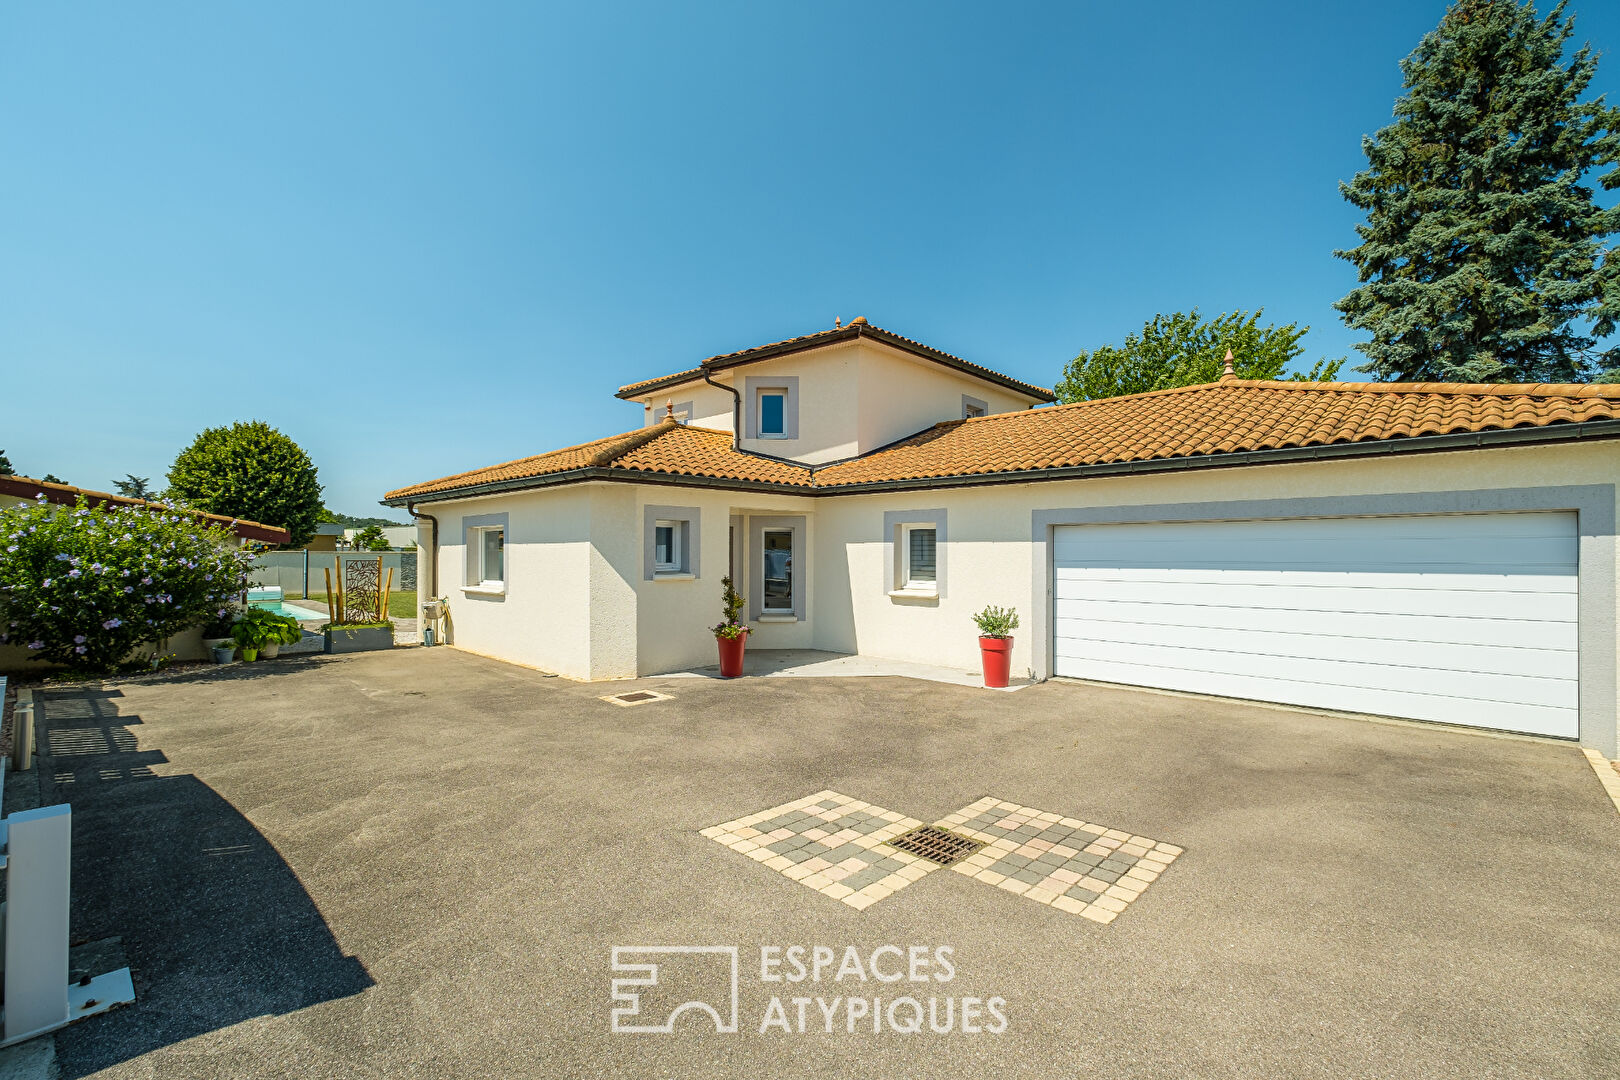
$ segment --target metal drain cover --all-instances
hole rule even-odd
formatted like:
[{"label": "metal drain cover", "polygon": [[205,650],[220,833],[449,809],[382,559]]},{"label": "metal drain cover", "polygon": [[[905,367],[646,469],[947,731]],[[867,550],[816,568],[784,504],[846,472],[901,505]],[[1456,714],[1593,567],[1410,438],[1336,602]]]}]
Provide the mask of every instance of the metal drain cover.
[{"label": "metal drain cover", "polygon": [[943,866],[949,866],[971,855],[983,847],[984,843],[956,833],[935,825],[924,825],[888,841],[889,845],[905,852],[922,857]]},{"label": "metal drain cover", "polygon": [[628,707],[658,701],[669,700],[672,696],[657,691],[645,690],[629,691],[614,695],[603,696],[601,700],[620,706]]}]

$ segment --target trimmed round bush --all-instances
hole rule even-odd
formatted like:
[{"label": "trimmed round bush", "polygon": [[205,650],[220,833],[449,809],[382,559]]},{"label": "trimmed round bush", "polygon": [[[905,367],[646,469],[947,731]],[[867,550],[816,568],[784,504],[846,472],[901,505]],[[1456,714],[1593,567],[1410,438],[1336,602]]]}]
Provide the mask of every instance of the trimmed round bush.
[{"label": "trimmed round bush", "polygon": [[55,506],[44,501],[0,508],[0,643],[18,644],[31,651],[30,658],[59,662],[81,671],[111,671],[140,646],[230,615],[234,600],[247,589],[252,553],[238,549],[234,533],[182,511],[132,507],[91,507],[81,495],[76,507]]},{"label": "trimmed round bush", "polygon": [[167,476],[169,497],[208,512],[286,529],[291,533],[290,547],[300,547],[314,535],[322,509],[318,471],[306,452],[294,441],[265,422],[255,421],[204,430],[176,459]]}]

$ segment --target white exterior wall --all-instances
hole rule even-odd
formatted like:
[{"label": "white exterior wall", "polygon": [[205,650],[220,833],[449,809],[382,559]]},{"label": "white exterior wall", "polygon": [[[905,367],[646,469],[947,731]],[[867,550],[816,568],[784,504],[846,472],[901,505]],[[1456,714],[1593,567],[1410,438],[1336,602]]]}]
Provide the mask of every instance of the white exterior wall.
[{"label": "white exterior wall", "polygon": [[[579,679],[627,677],[635,674],[635,589],[624,573],[639,524],[633,529],[634,494],[624,485],[588,484],[418,506],[439,521],[438,590],[448,601],[447,643],[470,651]],[[493,597],[468,590],[466,580],[465,518],[506,514],[505,594]],[[427,528],[420,530],[426,551]]]},{"label": "white exterior wall", "polygon": [[[781,377],[797,379],[797,439],[742,439],[740,445],[745,450],[816,464],[848,458],[878,448],[943,421],[962,418],[963,396],[985,403],[988,413],[1022,410],[1035,403],[1032,399],[863,337],[799,353],[724,369],[714,374],[715,381],[735,388],[743,397],[744,435],[752,407],[746,387]],[[637,398],[643,409],[643,426],[663,420],[667,403],[692,403],[692,425],[731,431],[734,400],[728,391],[697,381]]]},{"label": "white exterior wall", "polygon": [[[582,680],[627,678],[716,664],[717,653],[710,627],[720,620],[721,579],[728,573],[729,525],[733,514],[802,515],[813,521],[813,500],[793,496],[751,495],[705,488],[617,483],[592,483],[418,506],[439,520],[438,593],[448,598],[450,617],[447,645]],[[645,506],[693,507],[699,514],[697,576],[668,579],[645,579]],[[506,593],[489,597],[466,588],[465,520],[507,515],[505,550]],[[756,625],[749,644],[757,648],[810,647],[814,600],[807,594],[806,620],[796,623]],[[425,522],[418,533],[425,552],[431,539]],[[426,599],[427,581],[422,581],[419,597]],[[746,548],[746,526],[738,542]]]},{"label": "white exterior wall", "polygon": [[[720,580],[728,571],[728,529],[739,518],[739,591],[750,592],[751,516],[804,517],[805,618],[784,624],[751,619],[750,649],[816,648],[976,670],[980,659],[972,615],[987,605],[1014,606],[1022,618],[1013,650],[1014,674],[1048,675],[1044,614],[1048,604],[1044,545],[1034,543],[1036,513],[1094,508],[1218,504],[1232,502],[1412,495],[1400,512],[1424,513],[1422,496],[1477,492],[1484,510],[1492,490],[1584,486],[1606,490],[1611,501],[1620,469],[1620,443],[1608,441],[1146,474],[1066,481],[841,496],[779,496],[670,485],[598,483],[423,506],[440,520],[439,592],[450,597],[453,645],[581,679],[623,678],[714,664],[717,656],[709,627],[719,620]],[[945,513],[939,598],[890,597],[893,569],[884,520]],[[1581,537],[1581,641],[1614,641],[1620,561],[1612,531]],[[645,580],[646,506],[694,507],[699,517],[698,572],[692,579]],[[496,600],[463,593],[463,516],[508,513],[507,596]],[[1613,756],[1616,744],[1615,720],[1593,737],[1583,704],[1582,740]],[[1594,690],[1614,702],[1620,689],[1611,655]],[[1583,702],[1591,672],[1583,660]],[[1456,510],[1474,509],[1468,496]]]},{"label": "white exterior wall", "polygon": [[1033,404],[1033,400],[936,364],[886,347],[868,345],[859,365],[859,413],[857,441],[862,453],[884,446],[946,420],[962,418],[964,396],[984,402],[989,414],[1024,410]]},{"label": "white exterior wall", "polygon": [[[692,406],[691,425],[731,432],[734,400],[729,392],[699,380],[657,393],[645,395],[634,400],[643,410],[642,427],[651,426],[665,420],[669,405],[678,408],[688,403]],[[725,383],[725,378],[716,378]]]},{"label": "white exterior wall", "polygon": [[[739,517],[739,593],[749,595],[747,569],[748,515],[803,515],[813,527],[815,500],[790,496],[757,495],[694,487],[626,485],[626,490],[634,493],[637,543],[642,545],[647,506],[693,507],[699,514],[699,548],[696,576],[646,579],[644,554],[639,547],[633,580],[636,591],[636,667],[642,676],[717,664],[717,651],[711,628],[721,620],[722,578],[727,575],[730,546],[729,530],[733,515]],[[810,648],[814,613],[812,595],[806,595],[811,606],[803,623],[751,623],[750,648]]]},{"label": "white exterior wall", "polygon": [[[1216,468],[1082,480],[823,498],[817,499],[818,540],[813,585],[817,606],[816,645],[820,648],[976,670],[980,660],[972,615],[987,605],[1015,606],[1022,620],[1013,651],[1013,673],[1046,676],[1046,643],[1034,623],[1035,589],[1046,590],[1046,569],[1035,565],[1031,520],[1034,510],[1458,491],[1572,485],[1614,485],[1620,476],[1620,442],[1601,442],[1231,468]],[[889,598],[890,567],[885,556],[884,512],[941,509],[947,511],[943,595],[938,601]],[[1603,606],[1594,616],[1613,629],[1616,618],[1614,583],[1620,571],[1612,538],[1583,538],[1581,543],[1603,545],[1608,581],[1582,580],[1583,627],[1594,603]]]}]

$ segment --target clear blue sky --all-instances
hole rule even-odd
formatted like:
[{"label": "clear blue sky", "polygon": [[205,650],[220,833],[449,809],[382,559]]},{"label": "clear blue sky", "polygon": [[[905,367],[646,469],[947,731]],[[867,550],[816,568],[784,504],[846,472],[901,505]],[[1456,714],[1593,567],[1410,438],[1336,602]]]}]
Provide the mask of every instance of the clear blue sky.
[{"label": "clear blue sky", "polygon": [[[854,316],[1047,386],[1076,351],[1119,340],[1158,311],[1264,307],[1271,318],[1310,324],[1309,356],[1348,354],[1352,339],[1330,307],[1355,281],[1333,248],[1353,245],[1357,216],[1335,189],[1364,164],[1358,140],[1387,122],[1400,85],[1397,63],[1439,19],[1443,3],[947,3],[283,3],[15,3],[0,9],[0,442],[18,471],[104,489],[127,471],[161,480],[176,452],[204,427],[255,417],[276,425],[311,451],[334,509],[367,516],[385,489],[638,426],[640,415],[611,392],[714,354],[811,331]],[[1596,90],[1620,94],[1620,4],[1577,3],[1580,35],[1609,50]]]}]

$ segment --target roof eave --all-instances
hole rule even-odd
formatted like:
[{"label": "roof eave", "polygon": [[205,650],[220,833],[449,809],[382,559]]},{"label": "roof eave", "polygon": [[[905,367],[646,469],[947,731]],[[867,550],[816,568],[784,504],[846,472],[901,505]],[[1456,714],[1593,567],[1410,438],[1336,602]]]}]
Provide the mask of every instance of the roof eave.
[{"label": "roof eave", "polygon": [[648,483],[669,486],[697,487],[784,494],[814,495],[816,491],[810,487],[771,481],[760,481],[595,466],[533,477],[512,479],[427,493],[380,499],[380,505],[400,508],[432,502],[443,502],[595,481]]},{"label": "roof eave", "polygon": [[864,336],[904,352],[947,366],[960,373],[1001,387],[1037,402],[1050,403],[1058,400],[1053,392],[971,364],[959,358],[870,325],[857,323],[838,329],[706,360],[699,367],[642,383],[623,387],[614,395],[625,401],[702,379],[704,372],[712,372],[850,341]]},{"label": "roof eave", "polygon": [[756,481],[597,467],[383,500],[380,504],[401,509],[413,503],[440,502],[596,480],[645,483],[821,497],[897,491],[1045,482],[1140,473],[1156,473],[1414,453],[1598,439],[1620,438],[1620,421],[1616,419],[1375,440],[1038,469],[859,482],[828,487],[807,487],[771,481]]},{"label": "roof eave", "polygon": [[1620,438],[1620,419],[1560,423],[1527,427],[1267,449],[1050,468],[862,482],[815,488],[817,496],[1079,479],[1135,473],[1173,472],[1204,468],[1234,467],[1336,459],[1560,442],[1572,440]]}]

